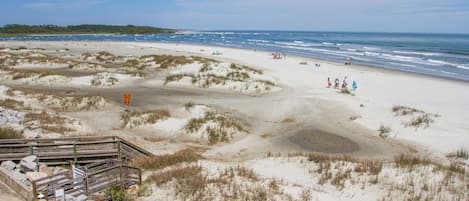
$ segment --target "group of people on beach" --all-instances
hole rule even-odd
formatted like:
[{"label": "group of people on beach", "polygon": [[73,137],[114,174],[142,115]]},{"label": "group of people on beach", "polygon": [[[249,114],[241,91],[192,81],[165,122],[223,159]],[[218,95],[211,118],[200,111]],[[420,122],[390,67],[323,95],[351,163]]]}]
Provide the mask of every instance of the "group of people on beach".
[{"label": "group of people on beach", "polygon": [[[348,90],[348,84],[347,77],[346,75],[342,81],[342,85],[340,87],[340,82],[339,78],[335,78],[334,81],[334,88],[337,89]],[[354,91],[357,90],[358,86],[358,85],[357,81],[353,80],[352,85],[352,87]],[[332,88],[332,84],[331,79],[332,78],[328,77],[327,82],[327,86],[328,88]]]},{"label": "group of people on beach", "polygon": [[286,53],[284,52],[274,52],[276,53],[272,53],[273,59],[283,59],[281,58],[286,59]]}]

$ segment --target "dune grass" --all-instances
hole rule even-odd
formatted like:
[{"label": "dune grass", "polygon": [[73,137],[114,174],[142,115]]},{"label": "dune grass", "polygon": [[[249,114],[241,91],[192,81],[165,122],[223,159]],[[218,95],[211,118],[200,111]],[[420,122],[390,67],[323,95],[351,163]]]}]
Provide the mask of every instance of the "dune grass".
[{"label": "dune grass", "polygon": [[388,136],[391,131],[391,128],[387,126],[381,125],[378,130],[379,136],[383,138],[389,137]]},{"label": "dune grass", "polygon": [[[45,111],[43,111],[39,113],[31,112],[26,114],[25,117],[25,122],[28,122],[39,121],[39,127],[44,130],[56,133],[65,134],[63,133],[70,132],[75,131],[75,130],[66,126],[67,122],[68,119],[64,117],[57,114],[51,114]],[[31,126],[26,126],[29,127]]]},{"label": "dune grass", "polygon": [[135,112],[126,113],[122,113],[121,116],[122,127],[130,127],[130,128],[141,125],[146,124],[153,124],[162,119],[165,119],[171,116],[170,112],[167,110],[163,109],[160,109],[156,110],[152,110],[140,112],[134,111]]},{"label": "dune grass", "polygon": [[435,118],[437,118],[441,116],[438,114],[428,113],[422,110],[413,108],[411,107],[399,105],[396,105],[392,107],[392,112],[394,112],[396,116],[409,116],[413,117],[409,120],[403,121],[402,124],[406,127],[413,127],[416,129],[421,128],[419,127],[428,128],[433,122],[434,124]]},{"label": "dune grass", "polygon": [[10,128],[8,128],[0,127],[0,139],[19,139],[23,138],[23,135],[19,132]]},{"label": "dune grass", "polygon": [[214,112],[207,112],[205,116],[200,118],[191,118],[184,128],[186,131],[192,133],[197,132],[201,129],[203,125],[207,124],[209,122],[213,122],[217,125],[213,127],[207,126],[204,132],[206,132],[208,137],[209,144],[215,144],[219,142],[226,142],[230,140],[231,136],[229,136],[229,129],[233,129],[237,131],[244,132],[246,131],[240,122],[239,122],[224,115],[219,114]]},{"label": "dune grass", "polygon": [[162,169],[166,167],[175,165],[181,163],[188,163],[195,162],[203,158],[201,155],[196,152],[196,150],[190,149],[186,149],[173,153],[175,154],[169,154],[149,157],[139,158],[135,159],[132,163],[134,165],[143,169],[148,170],[157,170]]}]

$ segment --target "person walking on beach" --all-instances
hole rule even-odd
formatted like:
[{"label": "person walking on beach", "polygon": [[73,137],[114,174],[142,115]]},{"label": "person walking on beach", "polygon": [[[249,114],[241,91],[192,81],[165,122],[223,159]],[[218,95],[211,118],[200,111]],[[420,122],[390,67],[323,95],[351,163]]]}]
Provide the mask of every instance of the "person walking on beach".
[{"label": "person walking on beach", "polygon": [[327,87],[330,88],[331,88],[332,85],[330,77],[328,77],[327,80]]},{"label": "person walking on beach", "polygon": [[358,88],[357,84],[358,83],[354,80],[352,84],[353,89],[354,91]]},{"label": "person walking on beach", "polygon": [[335,88],[339,88],[339,82],[340,82],[338,78],[336,78],[335,81]]}]

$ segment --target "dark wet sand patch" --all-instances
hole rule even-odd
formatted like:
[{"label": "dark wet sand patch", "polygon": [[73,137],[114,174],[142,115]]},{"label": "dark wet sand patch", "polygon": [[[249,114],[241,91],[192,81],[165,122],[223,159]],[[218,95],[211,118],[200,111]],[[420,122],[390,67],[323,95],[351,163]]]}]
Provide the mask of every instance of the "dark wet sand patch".
[{"label": "dark wet sand patch", "polygon": [[360,148],[358,144],[351,140],[347,138],[337,135],[323,131],[316,130],[312,129],[304,129],[297,132],[293,136],[288,137],[289,141],[309,151],[331,153],[351,153],[359,150]]}]

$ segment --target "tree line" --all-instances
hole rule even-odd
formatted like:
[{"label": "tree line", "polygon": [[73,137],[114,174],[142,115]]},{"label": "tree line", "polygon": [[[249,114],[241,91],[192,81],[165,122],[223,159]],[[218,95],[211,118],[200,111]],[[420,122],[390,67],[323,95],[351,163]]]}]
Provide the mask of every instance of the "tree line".
[{"label": "tree line", "polygon": [[124,34],[152,34],[169,33],[173,33],[177,30],[168,29],[146,26],[140,26],[128,25],[124,26],[116,25],[94,25],[90,24],[78,25],[63,26],[53,25],[31,25],[11,24],[0,27],[0,34],[72,34],[101,33]]}]

